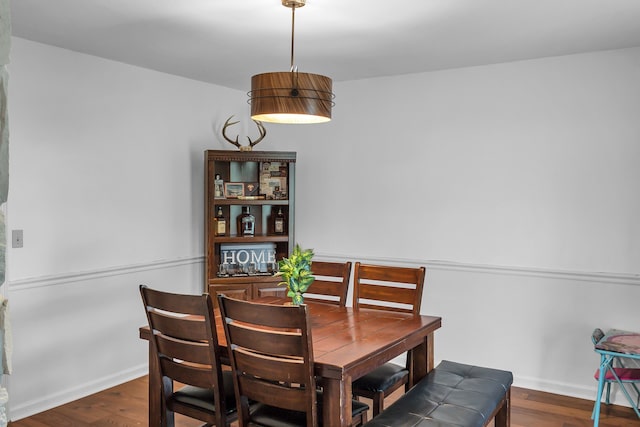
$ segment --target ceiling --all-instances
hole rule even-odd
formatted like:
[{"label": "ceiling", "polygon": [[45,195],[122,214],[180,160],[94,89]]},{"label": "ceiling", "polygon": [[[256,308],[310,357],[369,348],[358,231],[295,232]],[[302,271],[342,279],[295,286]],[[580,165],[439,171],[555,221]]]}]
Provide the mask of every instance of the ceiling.
[{"label": "ceiling", "polygon": [[[640,0],[307,0],[307,5],[296,11],[295,58],[299,71],[323,74],[342,81],[603,50],[640,46]],[[286,71],[290,69],[291,11],[278,0],[11,0],[12,34],[22,38],[189,78],[249,91],[251,75],[271,71]]]}]

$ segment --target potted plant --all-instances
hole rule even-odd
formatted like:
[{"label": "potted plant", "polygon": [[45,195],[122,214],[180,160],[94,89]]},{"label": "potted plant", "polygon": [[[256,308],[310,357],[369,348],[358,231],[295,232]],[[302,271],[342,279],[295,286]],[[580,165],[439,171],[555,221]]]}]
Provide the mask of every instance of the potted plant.
[{"label": "potted plant", "polygon": [[303,304],[304,300],[303,294],[306,292],[315,279],[311,271],[311,260],[314,254],[312,249],[308,249],[302,250],[297,243],[289,258],[284,258],[278,262],[279,270],[275,275],[283,277],[279,285],[286,285],[288,290],[287,296],[292,298],[292,303],[295,305]]}]

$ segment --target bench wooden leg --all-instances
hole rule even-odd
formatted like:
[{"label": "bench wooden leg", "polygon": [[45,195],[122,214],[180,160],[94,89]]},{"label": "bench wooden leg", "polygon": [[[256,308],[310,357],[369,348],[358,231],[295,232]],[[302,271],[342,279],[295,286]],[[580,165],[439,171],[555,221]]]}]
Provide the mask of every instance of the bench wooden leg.
[{"label": "bench wooden leg", "polygon": [[507,391],[504,399],[498,411],[495,416],[495,427],[510,427],[510,397],[511,387]]}]

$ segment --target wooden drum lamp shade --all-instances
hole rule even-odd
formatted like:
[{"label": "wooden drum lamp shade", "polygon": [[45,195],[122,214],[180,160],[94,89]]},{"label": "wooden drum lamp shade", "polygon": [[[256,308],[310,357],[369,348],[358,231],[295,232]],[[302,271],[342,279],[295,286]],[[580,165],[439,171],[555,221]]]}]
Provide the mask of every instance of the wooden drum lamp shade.
[{"label": "wooden drum lamp shade", "polygon": [[293,71],[289,72],[273,72],[254,75],[251,81],[251,92],[249,92],[251,108],[251,119],[263,122],[284,123],[323,123],[331,120],[331,112],[333,104],[332,81],[329,77],[315,74]]},{"label": "wooden drum lamp shade", "polygon": [[328,77],[316,74],[298,72],[295,66],[294,57],[295,10],[305,5],[306,0],[282,0],[282,5],[292,9],[291,54],[291,66],[289,72],[271,72],[254,75],[251,81],[251,90],[248,94],[251,107],[251,118],[256,121],[263,122],[303,124],[308,123],[323,123],[331,120],[331,113],[333,105],[332,80]]}]

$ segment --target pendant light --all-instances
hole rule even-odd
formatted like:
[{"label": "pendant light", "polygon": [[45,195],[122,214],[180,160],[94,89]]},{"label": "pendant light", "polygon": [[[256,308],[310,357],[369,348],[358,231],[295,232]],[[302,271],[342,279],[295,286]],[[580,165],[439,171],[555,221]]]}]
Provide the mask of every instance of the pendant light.
[{"label": "pendant light", "polygon": [[305,5],[305,0],[282,0],[282,5],[292,9],[291,54],[291,67],[289,72],[271,72],[254,75],[251,80],[251,90],[248,94],[251,107],[251,118],[261,122],[305,124],[306,123],[323,123],[331,120],[331,110],[333,106],[332,80],[328,77],[316,74],[298,72],[297,68],[294,63],[295,10]]}]

